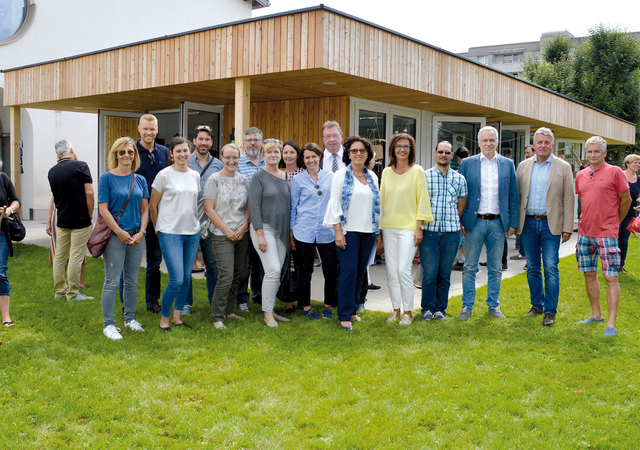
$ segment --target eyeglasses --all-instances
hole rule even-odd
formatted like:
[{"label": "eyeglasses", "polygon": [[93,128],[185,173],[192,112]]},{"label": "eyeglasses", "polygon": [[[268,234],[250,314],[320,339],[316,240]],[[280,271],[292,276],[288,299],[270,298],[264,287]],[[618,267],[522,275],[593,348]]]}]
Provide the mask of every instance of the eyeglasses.
[{"label": "eyeglasses", "polygon": [[326,139],[340,139],[341,137],[341,135],[337,134],[332,134],[328,135],[323,135],[323,138]]},{"label": "eyeglasses", "polygon": [[147,155],[150,162],[151,167],[156,168],[156,161],[155,156],[151,153],[147,152]]},{"label": "eyeglasses", "polygon": [[441,154],[450,155],[453,153],[449,151],[450,152],[440,150],[436,152],[438,153],[436,154]]},{"label": "eyeglasses", "polygon": [[350,148],[349,153],[356,154],[360,153],[365,154],[367,153],[367,150],[364,148],[359,148],[355,149],[351,149]]},{"label": "eyeglasses", "polygon": [[406,150],[410,150],[411,148],[411,146],[409,145],[396,145],[395,148],[397,149]]},{"label": "eyeglasses", "polygon": [[124,156],[126,154],[130,155],[128,156],[132,156],[136,153],[135,152],[134,150],[127,150],[121,149],[123,150],[119,150],[119,152],[118,152],[120,156]]},{"label": "eyeglasses", "polygon": [[320,186],[317,184],[315,184],[314,187],[316,189],[317,193],[318,196],[322,196],[323,193],[322,192],[320,189]]},{"label": "eyeglasses", "polygon": [[261,141],[261,139],[252,138],[250,139],[244,139],[245,142],[252,143],[256,143]]},{"label": "eyeglasses", "polygon": [[274,142],[277,143],[282,144],[282,141],[278,139],[274,138],[267,138],[269,139],[265,139],[264,142],[265,144],[270,142]]}]

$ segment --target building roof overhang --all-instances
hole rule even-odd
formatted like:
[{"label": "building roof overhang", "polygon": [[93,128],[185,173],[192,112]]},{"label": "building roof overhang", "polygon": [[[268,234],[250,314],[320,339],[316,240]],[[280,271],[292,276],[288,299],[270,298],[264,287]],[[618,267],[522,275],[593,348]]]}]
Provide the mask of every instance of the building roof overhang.
[{"label": "building roof overhang", "polygon": [[603,136],[612,144],[629,144],[635,142],[635,125],[533,84],[438,48],[321,5],[295,11],[226,24],[24,67],[5,70],[4,105],[57,110],[95,112],[101,109],[140,111],[174,109],[182,101],[216,104],[234,104],[235,78],[248,77],[251,81],[251,102],[318,97],[351,96],[431,111],[440,114],[466,116],[485,116],[488,122],[499,121],[506,125],[550,126],[558,136],[571,139],[584,139],[595,134]]}]

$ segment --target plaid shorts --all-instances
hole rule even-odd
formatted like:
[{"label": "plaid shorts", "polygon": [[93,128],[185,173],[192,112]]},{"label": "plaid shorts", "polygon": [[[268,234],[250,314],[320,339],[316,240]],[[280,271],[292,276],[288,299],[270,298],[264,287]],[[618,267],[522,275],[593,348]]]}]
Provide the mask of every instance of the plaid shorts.
[{"label": "plaid shorts", "polygon": [[578,262],[578,267],[580,272],[586,272],[597,271],[598,267],[598,255],[602,262],[602,273],[606,276],[618,276],[621,258],[617,238],[598,238],[585,236],[579,234],[576,246],[576,258]]}]

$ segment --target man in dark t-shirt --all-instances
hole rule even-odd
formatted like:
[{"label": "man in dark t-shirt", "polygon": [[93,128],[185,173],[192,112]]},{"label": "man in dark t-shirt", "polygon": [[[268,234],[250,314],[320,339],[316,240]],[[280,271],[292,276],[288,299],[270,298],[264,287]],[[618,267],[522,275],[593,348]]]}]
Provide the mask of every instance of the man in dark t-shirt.
[{"label": "man in dark t-shirt", "polygon": [[[82,161],[78,161],[70,142],[64,139],[55,144],[55,150],[59,161],[47,173],[57,212],[57,221],[56,228],[57,236],[55,257],[53,267],[55,298],[67,297],[67,301],[93,300],[79,291],[79,282],[82,263],[86,254],[86,244],[92,232],[92,217],[94,206],[94,193],[91,174],[88,165]],[[66,277],[65,281],[65,265],[67,264]]]},{"label": "man in dark t-shirt", "polygon": [[[169,158],[169,150],[155,141],[158,131],[158,125],[157,118],[151,114],[146,114],[140,117],[138,128],[140,136],[136,143],[140,159],[140,166],[136,173],[145,177],[150,190],[158,172],[167,167]],[[146,244],[146,274],[145,293],[147,310],[156,313],[160,313],[160,306],[158,302],[160,295],[160,267],[162,260],[162,255],[153,222],[150,217],[145,238]]]}]

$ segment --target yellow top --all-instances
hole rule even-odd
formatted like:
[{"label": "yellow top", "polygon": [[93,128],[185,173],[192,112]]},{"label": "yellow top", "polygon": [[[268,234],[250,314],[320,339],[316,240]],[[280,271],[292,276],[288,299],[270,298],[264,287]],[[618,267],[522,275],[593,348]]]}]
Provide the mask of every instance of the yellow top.
[{"label": "yellow top", "polygon": [[380,192],[381,210],[381,228],[415,230],[417,226],[417,221],[422,219],[425,223],[434,221],[431,209],[431,204],[427,188],[425,173],[420,165],[414,164],[408,171],[401,175],[396,174],[391,167],[385,168],[382,174]]}]

